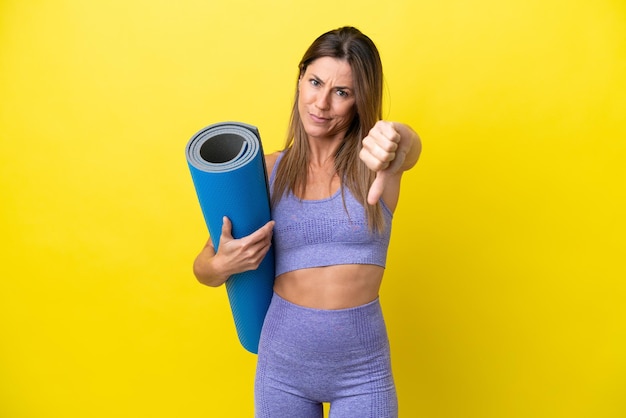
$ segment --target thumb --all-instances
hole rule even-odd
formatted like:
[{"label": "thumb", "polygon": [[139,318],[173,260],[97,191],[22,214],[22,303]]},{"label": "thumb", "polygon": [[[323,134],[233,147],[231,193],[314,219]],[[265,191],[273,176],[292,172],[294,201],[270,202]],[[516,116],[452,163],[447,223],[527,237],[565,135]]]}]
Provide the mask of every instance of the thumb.
[{"label": "thumb", "polygon": [[220,241],[222,239],[231,240],[233,239],[232,232],[232,224],[229,218],[225,216],[223,217],[223,221],[221,235]]},{"label": "thumb", "polygon": [[389,173],[385,170],[376,172],[376,177],[371,185],[368,193],[367,202],[371,205],[375,205],[379,201],[382,196],[385,184],[386,179]]}]

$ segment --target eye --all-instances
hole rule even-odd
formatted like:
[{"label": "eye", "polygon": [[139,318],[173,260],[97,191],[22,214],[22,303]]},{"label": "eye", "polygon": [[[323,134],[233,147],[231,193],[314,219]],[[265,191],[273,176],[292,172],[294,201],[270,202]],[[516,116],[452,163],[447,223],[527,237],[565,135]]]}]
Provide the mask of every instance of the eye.
[{"label": "eye", "polygon": [[345,98],[349,96],[349,93],[347,91],[343,90],[337,90],[336,94],[340,96]]},{"label": "eye", "polygon": [[321,85],[322,84],[318,81],[320,80],[315,79],[311,79],[310,82],[311,85],[315,87],[317,87]]}]

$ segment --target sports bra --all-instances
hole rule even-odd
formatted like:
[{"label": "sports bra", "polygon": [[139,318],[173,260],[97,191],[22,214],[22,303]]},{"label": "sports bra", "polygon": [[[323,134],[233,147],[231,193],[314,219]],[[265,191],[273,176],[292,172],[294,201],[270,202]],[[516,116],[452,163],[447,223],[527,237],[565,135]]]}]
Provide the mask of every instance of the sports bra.
[{"label": "sports bra", "polygon": [[[284,273],[300,269],[345,264],[370,264],[385,267],[391,231],[392,211],[380,200],[385,223],[385,227],[380,233],[370,232],[363,205],[357,201],[348,188],[343,186],[330,197],[318,200],[306,200],[298,198],[288,190],[272,208],[272,217],[275,222],[273,233],[273,240],[275,259],[275,273],[276,277]],[[276,170],[284,153],[280,153],[270,175],[270,190],[272,194]],[[341,191],[342,187],[345,201],[345,208]]]}]

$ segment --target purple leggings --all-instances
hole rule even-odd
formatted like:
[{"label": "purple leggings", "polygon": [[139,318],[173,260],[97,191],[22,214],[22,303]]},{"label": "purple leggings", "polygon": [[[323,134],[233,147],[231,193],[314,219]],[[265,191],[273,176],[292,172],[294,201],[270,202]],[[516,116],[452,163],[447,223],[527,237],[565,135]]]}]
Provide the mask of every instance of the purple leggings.
[{"label": "purple leggings", "polygon": [[399,415],[395,387],[391,370],[389,344],[379,300],[353,308],[337,310],[321,310],[302,307],[289,302],[274,294],[265,321],[260,341],[255,388],[255,418],[321,418],[323,414],[322,402],[330,402],[330,418],[394,418]]}]

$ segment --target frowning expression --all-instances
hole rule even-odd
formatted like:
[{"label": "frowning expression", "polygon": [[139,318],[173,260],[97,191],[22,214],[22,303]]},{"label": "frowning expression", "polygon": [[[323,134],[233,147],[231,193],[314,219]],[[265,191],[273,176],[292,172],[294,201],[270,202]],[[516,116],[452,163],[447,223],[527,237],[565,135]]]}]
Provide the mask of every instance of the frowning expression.
[{"label": "frowning expression", "polygon": [[324,140],[342,139],[350,125],[355,114],[355,100],[351,66],[347,61],[329,57],[321,57],[310,63],[300,78],[299,83],[298,109],[305,131],[309,137]]}]

